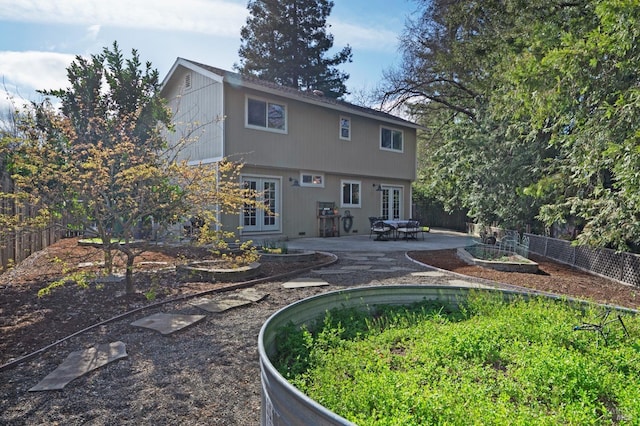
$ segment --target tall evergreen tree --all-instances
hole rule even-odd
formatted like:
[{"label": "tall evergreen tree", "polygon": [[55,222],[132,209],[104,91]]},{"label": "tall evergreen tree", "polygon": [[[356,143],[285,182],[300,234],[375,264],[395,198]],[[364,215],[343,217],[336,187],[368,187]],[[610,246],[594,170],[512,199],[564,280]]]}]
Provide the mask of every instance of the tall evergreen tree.
[{"label": "tall evergreen tree", "polygon": [[339,71],[336,67],[341,64],[352,60],[351,46],[347,46],[334,55],[327,58],[326,54],[333,46],[333,35],[326,33],[327,19],[335,2],[328,0],[250,0],[248,4],[250,15],[241,31],[240,64],[233,65],[235,69],[244,74],[250,75],[285,86],[303,90],[321,90],[327,97],[338,98],[348,93],[344,82],[350,77],[347,73]]}]

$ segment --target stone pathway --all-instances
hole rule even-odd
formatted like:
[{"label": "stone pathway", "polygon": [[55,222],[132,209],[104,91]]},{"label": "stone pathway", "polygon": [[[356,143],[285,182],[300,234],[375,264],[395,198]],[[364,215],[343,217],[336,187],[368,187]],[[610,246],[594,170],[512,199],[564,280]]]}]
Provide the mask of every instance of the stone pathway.
[{"label": "stone pathway", "polygon": [[[406,259],[378,252],[361,252],[357,253],[341,253],[339,262],[325,268],[309,271],[311,276],[297,277],[281,284],[283,288],[290,289],[326,286],[331,284],[322,277],[333,280],[342,276],[348,282],[350,277],[357,276],[361,278],[364,273],[373,280],[379,277],[391,276],[388,280],[391,284],[395,280],[414,280],[420,284],[432,284],[490,288],[475,281],[467,281],[441,271],[433,270],[421,270],[421,266]],[[189,301],[188,304],[206,312],[202,315],[189,315],[174,313],[156,313],[134,321],[129,325],[150,329],[167,336],[191,326],[205,319],[208,314],[219,314],[231,309],[239,308],[263,300],[269,294],[260,293],[251,287],[231,292],[218,294]],[[125,343],[119,341],[100,345],[89,349],[70,353],[64,362],[29,391],[62,390],[69,382],[109,363],[127,356]]]},{"label": "stone pathway", "polygon": [[71,352],[64,361],[64,362],[37,384],[28,390],[32,392],[37,391],[57,390],[61,389],[74,379],[114,361],[128,356],[125,344],[119,341],[113,343],[100,345],[86,350]]}]

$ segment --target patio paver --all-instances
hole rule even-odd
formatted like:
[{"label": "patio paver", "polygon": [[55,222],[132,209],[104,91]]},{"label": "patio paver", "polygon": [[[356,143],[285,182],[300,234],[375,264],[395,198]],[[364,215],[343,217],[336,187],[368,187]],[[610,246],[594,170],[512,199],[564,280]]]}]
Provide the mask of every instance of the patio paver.
[{"label": "patio paver", "polygon": [[128,356],[125,343],[119,341],[107,344],[103,344],[84,350],[71,352],[63,362],[36,385],[29,389],[30,392],[37,391],[57,390],[62,389],[71,381],[87,373],[114,361]]},{"label": "patio paver", "polygon": [[131,323],[131,326],[147,328],[157,331],[164,335],[171,334],[190,326],[202,320],[207,316],[203,315],[191,315],[175,314],[157,313],[138,320]]}]

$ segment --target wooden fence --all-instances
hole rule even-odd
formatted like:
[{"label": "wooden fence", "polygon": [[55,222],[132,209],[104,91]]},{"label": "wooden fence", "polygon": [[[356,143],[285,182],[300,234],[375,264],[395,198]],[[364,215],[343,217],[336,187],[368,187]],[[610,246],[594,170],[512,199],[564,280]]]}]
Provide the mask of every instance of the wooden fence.
[{"label": "wooden fence", "polygon": [[[30,255],[49,246],[59,240],[62,236],[62,229],[65,229],[58,223],[53,223],[43,229],[33,230],[24,230],[13,232],[9,232],[4,229],[0,229],[0,273],[9,267],[18,263],[25,259]],[[11,197],[0,197],[0,213],[12,216],[29,217],[33,217],[37,212],[32,208],[28,207],[19,208]],[[4,163],[0,160],[0,192],[9,194],[13,192],[14,187],[13,182],[4,168]]]},{"label": "wooden fence", "polygon": [[467,230],[467,223],[470,221],[466,214],[461,210],[449,213],[445,211],[442,205],[434,201],[428,200],[414,200],[413,207],[412,217],[419,219],[422,224],[435,228],[443,228],[461,231]]},{"label": "wooden fence", "polygon": [[62,236],[61,227],[58,225],[52,225],[44,229],[36,231],[20,231],[15,233],[9,234],[3,238],[0,238],[0,272],[5,270],[9,267],[18,263],[25,259],[31,254],[43,249],[59,240]]}]

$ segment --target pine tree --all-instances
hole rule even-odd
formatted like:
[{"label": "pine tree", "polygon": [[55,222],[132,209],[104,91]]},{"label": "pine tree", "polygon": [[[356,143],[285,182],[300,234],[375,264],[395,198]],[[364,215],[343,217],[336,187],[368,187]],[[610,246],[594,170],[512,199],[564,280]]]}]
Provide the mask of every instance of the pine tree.
[{"label": "pine tree", "polygon": [[331,0],[250,0],[248,4],[250,15],[241,31],[240,64],[233,67],[240,72],[285,86],[303,90],[321,90],[327,97],[338,98],[348,93],[345,84],[350,75],[335,68],[341,64],[352,60],[351,46],[347,46],[331,57],[324,56],[333,46],[333,35],[326,33],[326,21],[334,4]]}]

